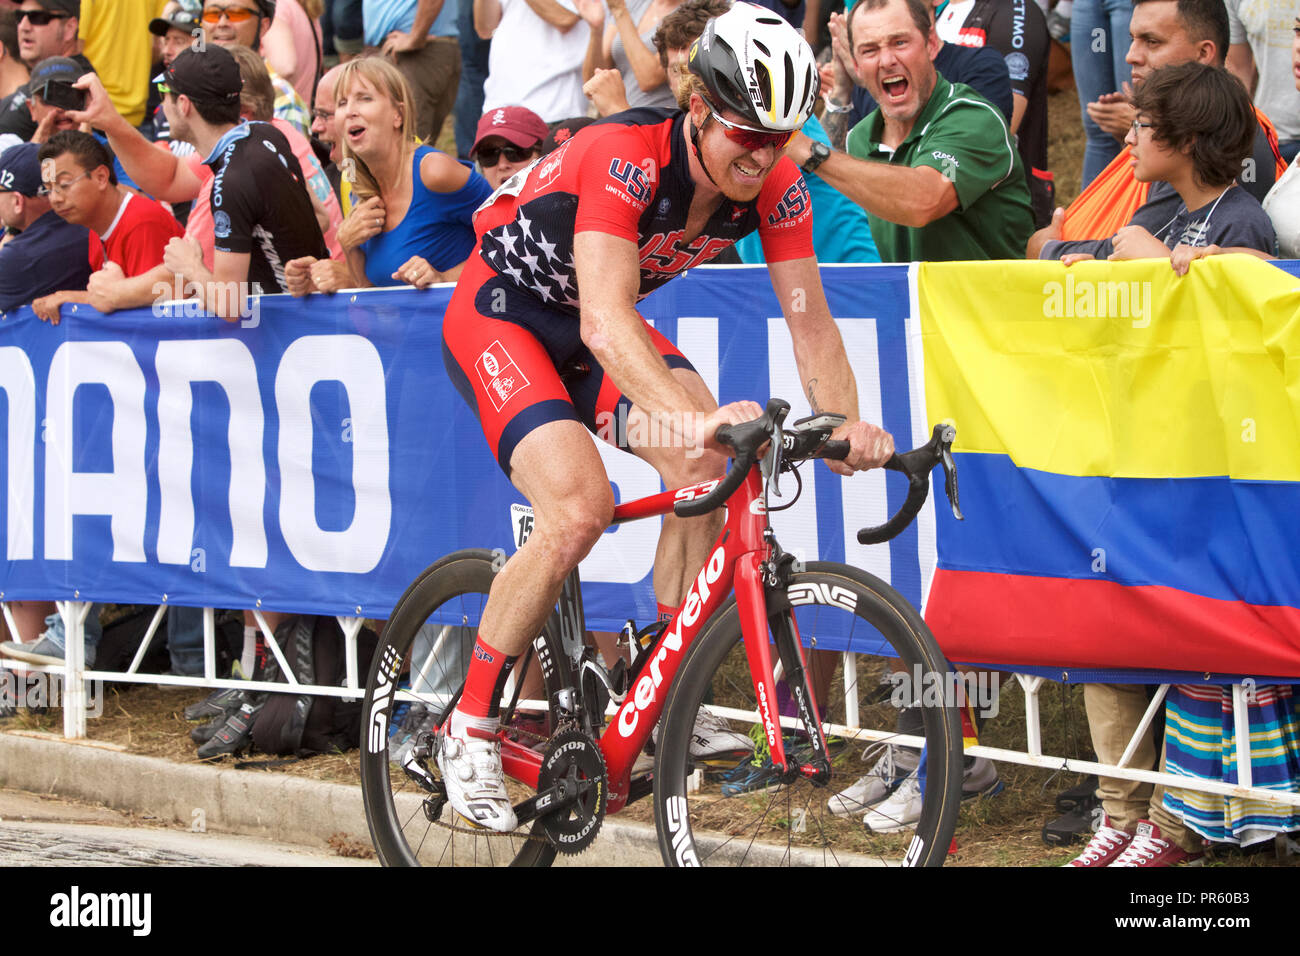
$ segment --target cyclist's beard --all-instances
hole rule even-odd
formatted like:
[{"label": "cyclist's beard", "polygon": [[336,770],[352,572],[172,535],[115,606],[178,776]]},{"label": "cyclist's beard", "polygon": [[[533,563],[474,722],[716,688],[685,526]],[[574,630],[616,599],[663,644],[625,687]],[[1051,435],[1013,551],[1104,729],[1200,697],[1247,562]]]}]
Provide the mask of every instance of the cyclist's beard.
[{"label": "cyclist's beard", "polygon": [[702,147],[703,132],[706,127],[696,127],[691,123],[691,142],[695,150],[696,158],[711,183],[728,199],[738,202],[749,202],[755,200],[761,190],[762,184],[753,185],[736,181],[730,173],[731,163],[718,164],[714,153],[715,165],[713,169],[709,169],[709,162]]}]

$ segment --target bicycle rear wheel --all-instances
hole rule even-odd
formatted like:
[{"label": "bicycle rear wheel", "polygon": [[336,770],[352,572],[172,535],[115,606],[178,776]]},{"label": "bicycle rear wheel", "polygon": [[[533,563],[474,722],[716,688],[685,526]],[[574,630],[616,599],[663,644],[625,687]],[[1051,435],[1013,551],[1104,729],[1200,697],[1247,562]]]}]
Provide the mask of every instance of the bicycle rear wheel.
[{"label": "bicycle rear wheel", "polygon": [[[734,598],[717,613],[690,648],[668,697],[656,762],[654,801],[659,846],[666,865],[942,865],[949,847],[960,801],[962,742],[958,710],[922,697],[923,740],[928,754],[924,783],[894,768],[880,780],[887,792],[918,784],[919,817],[913,827],[865,827],[866,805],[830,801],[876,767],[876,762],[903,742],[894,728],[906,683],[942,681],[949,668],[921,617],[892,587],[855,567],[816,562],[792,576],[788,591],[792,614],[812,670],[820,670],[827,692],[818,691],[832,767],[831,782],[818,786],[801,777],[783,782],[765,756],[765,746]],[[757,743],[755,754],[721,775],[690,757],[691,732],[698,709],[706,704],[738,730],[749,728]],[[807,732],[795,718],[782,718],[783,738],[788,760],[809,752]],[[893,669],[892,659],[901,659],[909,682],[881,682]],[[807,648],[849,650],[841,654],[809,654]]]},{"label": "bicycle rear wheel", "polygon": [[[461,693],[481,615],[495,573],[493,552],[468,550],[450,554],[424,571],[399,601],[384,630],[367,683],[361,769],[363,799],[374,847],[383,865],[550,866],[556,851],[535,822],[511,833],[498,834],[474,827],[437,799],[431,788],[415,779],[393,759],[401,741],[389,737],[404,720],[400,705],[428,708],[424,729],[436,732],[438,718]],[[503,718],[519,680],[524,681],[516,708],[507,723],[509,737],[539,751],[556,729],[550,703],[559,684],[556,669],[563,660],[554,616],[534,642],[534,654],[522,656],[502,695]],[[516,803],[530,793],[523,785],[507,779],[507,787]],[[434,779],[440,777],[435,758],[417,762]],[[398,698],[399,685],[410,694],[413,700]],[[407,730],[417,721],[406,711]]]}]

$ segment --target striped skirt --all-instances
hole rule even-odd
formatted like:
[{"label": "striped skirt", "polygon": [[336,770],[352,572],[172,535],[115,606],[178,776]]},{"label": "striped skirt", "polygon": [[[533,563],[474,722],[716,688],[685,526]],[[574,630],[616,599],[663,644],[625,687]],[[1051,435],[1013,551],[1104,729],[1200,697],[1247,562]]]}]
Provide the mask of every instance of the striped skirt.
[{"label": "striped skirt", "polygon": [[[1174,685],[1166,698],[1166,770],[1172,774],[1238,783],[1236,747],[1231,687]],[[1286,807],[1253,800],[1189,791],[1169,789],[1162,800],[1166,809],[1182,818],[1188,827],[1209,840],[1246,846],[1272,837],[1277,833],[1300,829],[1300,807]],[[1253,786],[1292,792],[1300,790],[1300,727],[1290,685],[1263,685],[1256,688],[1253,701],[1248,706]]]}]

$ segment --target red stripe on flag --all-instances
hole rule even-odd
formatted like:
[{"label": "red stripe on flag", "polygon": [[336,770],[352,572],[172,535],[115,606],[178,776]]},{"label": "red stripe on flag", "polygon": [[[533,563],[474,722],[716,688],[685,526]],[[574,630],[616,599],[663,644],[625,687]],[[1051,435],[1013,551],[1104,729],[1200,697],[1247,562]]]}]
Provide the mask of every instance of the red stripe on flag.
[{"label": "red stripe on flag", "polygon": [[1300,677],[1300,609],[1284,606],[1260,606],[1209,598],[1162,586],[1126,586],[1103,580],[1069,579],[941,569],[935,572],[925,617],[949,660],[1033,666],[1107,668],[1141,668]]}]

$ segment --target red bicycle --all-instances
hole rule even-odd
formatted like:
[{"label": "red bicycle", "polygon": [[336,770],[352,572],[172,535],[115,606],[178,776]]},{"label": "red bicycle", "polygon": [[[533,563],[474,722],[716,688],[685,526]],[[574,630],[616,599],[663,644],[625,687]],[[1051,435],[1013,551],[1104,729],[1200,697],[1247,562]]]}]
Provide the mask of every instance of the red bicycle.
[{"label": "red bicycle", "polygon": [[[433,564],[407,589],[390,618],[368,680],[361,771],[366,813],[376,852],[385,865],[549,865],[557,853],[579,853],[595,839],[606,814],[624,812],[635,819],[641,798],[653,795],[653,818],[662,859],[667,865],[848,863],[878,860],[941,866],[949,847],[960,799],[962,737],[958,712],[921,688],[949,686],[947,663],[918,612],[888,584],[850,565],[800,562],[780,548],[768,519],[768,487],[812,458],[844,458],[848,445],[828,438],[842,417],[823,414],[782,427],[789,405],[774,399],[759,420],[719,430],[718,439],[735,451],[726,477],[625,503],[615,509],[614,523],[666,515],[697,516],[726,505],[726,523],[672,621],[637,630],[630,620],[621,637],[633,656],[606,667],[587,640],[578,572],[567,579],[557,609],[514,670],[501,700],[501,754],[520,829],[503,835],[478,828],[449,809],[433,757],[434,734],[459,697],[481,613],[502,555],[482,550],[456,551]],[[835,816],[827,799],[870,769],[881,744],[924,747],[921,815],[911,836],[870,831],[857,816]],[[942,463],[953,511],[960,518],[951,448],[953,429],[940,425],[927,445],[893,457],[886,467],[908,474],[908,501],[884,526],[858,532],[863,544],[887,540],[908,525],[927,497],[929,470]],[[702,712],[753,741],[752,747],[708,760],[692,755],[692,733]],[[921,709],[922,736],[864,729],[892,725],[900,702]],[[914,690],[880,694],[899,660]]]}]

